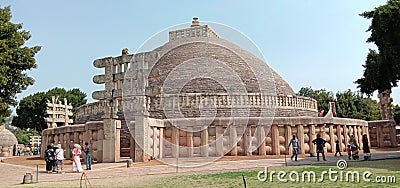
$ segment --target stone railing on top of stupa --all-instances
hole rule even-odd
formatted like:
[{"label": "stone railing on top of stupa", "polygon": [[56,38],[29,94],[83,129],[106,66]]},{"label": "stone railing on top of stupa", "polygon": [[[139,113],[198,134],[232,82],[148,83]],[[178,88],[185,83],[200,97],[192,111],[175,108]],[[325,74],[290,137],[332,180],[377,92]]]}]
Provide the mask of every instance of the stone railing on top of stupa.
[{"label": "stone railing on top of stupa", "polygon": [[150,109],[162,109],[164,106],[170,108],[178,107],[187,108],[195,108],[200,106],[205,107],[209,106],[215,108],[228,108],[237,107],[266,108],[292,108],[313,111],[317,112],[317,101],[313,99],[305,97],[297,96],[287,96],[279,95],[275,96],[269,95],[262,95],[258,93],[238,94],[216,93],[217,94],[199,93],[187,93],[183,94],[163,94],[162,97],[152,97],[150,103]]},{"label": "stone railing on top of stupa", "polygon": [[[317,101],[311,98],[296,96],[275,96],[265,95],[261,96],[259,93],[237,94],[216,93],[212,94],[208,93],[188,93],[179,95],[173,94],[166,94],[161,97],[148,97],[148,109],[152,110],[159,109],[163,109],[164,107],[171,108],[179,107],[182,108],[197,108],[200,106],[203,108],[211,107],[212,108],[239,108],[243,107],[258,108],[294,109],[304,110],[306,111],[317,112]],[[104,114],[105,105],[104,100],[92,103],[86,104],[77,109],[75,121],[78,123],[83,123],[87,121],[100,120],[102,114]],[[118,110],[118,111],[122,110],[120,104]]]}]

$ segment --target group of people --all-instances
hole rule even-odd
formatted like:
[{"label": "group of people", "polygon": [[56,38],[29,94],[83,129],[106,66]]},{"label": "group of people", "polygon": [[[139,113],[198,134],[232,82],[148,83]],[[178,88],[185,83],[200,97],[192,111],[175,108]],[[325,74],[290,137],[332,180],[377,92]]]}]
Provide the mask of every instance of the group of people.
[{"label": "group of people", "polygon": [[[48,145],[46,151],[45,149],[45,153],[46,169],[47,173],[64,173],[64,152],[65,150],[63,149],[61,143],[56,146],[52,145]],[[85,153],[86,155],[85,161],[86,163],[86,170],[91,170],[91,159],[92,153],[90,145],[86,141],[84,148],[79,144],[75,144],[71,141],[69,148],[71,152],[70,156],[69,156],[72,162],[72,172],[83,172],[83,170],[81,162],[80,157],[82,153],[82,148]]]},{"label": "group of people", "polygon": [[[355,160],[359,160],[359,147],[353,135],[350,138],[349,144],[347,146],[346,150],[348,154],[348,159],[351,160],[351,159]],[[364,156],[364,160],[369,160],[371,159],[370,150],[368,143],[368,138],[366,134],[365,133],[362,137],[363,149]]]},{"label": "group of people", "polygon": [[39,155],[40,147],[41,146],[25,145],[22,148],[14,144],[13,149],[13,156],[19,156],[23,155],[24,156]]},{"label": "group of people", "polygon": [[[352,158],[355,160],[359,160],[358,152],[359,148],[353,134],[350,137],[349,143],[346,150],[347,151],[349,160]],[[312,141],[316,146],[317,161],[319,161],[319,155],[321,154],[324,161],[326,161],[326,158],[324,153],[324,149],[326,141],[327,140],[322,139],[320,134],[317,134],[317,138]],[[292,161],[294,157],[296,162],[297,161],[298,151],[299,153],[300,146],[299,142],[295,135],[293,135],[293,136],[289,143],[288,148],[289,149],[291,145],[293,149],[293,156],[292,154],[291,159]],[[370,151],[368,143],[368,138],[366,134],[365,133],[362,137],[363,148],[364,154],[364,159],[369,161],[370,157]],[[340,152],[339,142],[337,139],[336,144],[336,151],[335,156],[339,155],[342,156]]]}]

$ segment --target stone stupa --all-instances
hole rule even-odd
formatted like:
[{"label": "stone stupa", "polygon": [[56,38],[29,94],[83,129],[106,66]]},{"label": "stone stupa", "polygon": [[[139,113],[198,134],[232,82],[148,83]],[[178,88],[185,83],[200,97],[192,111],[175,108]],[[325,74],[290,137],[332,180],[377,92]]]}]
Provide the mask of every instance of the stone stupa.
[{"label": "stone stupa", "polygon": [[12,156],[12,152],[13,148],[14,145],[18,144],[16,136],[11,132],[5,128],[5,125],[1,125],[0,128],[0,157],[7,157]]}]

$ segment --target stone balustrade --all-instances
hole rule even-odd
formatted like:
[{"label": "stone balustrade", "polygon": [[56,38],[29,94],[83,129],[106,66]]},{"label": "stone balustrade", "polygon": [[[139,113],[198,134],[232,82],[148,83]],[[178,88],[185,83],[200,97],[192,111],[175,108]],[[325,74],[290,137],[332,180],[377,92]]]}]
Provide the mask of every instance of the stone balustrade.
[{"label": "stone balustrade", "polygon": [[278,108],[289,108],[302,109],[317,112],[317,101],[313,99],[305,97],[295,96],[282,96],[284,95],[276,96],[262,95],[259,93],[237,94],[215,93],[217,94],[205,93],[188,93],[179,95],[173,94],[163,94],[162,97],[150,97],[150,110],[168,108],[196,108],[200,107],[205,108],[243,108],[241,107],[250,108],[269,108],[273,107]]},{"label": "stone balustrade", "polygon": [[87,121],[92,120],[90,121],[97,120],[101,120],[101,117],[103,113],[104,115],[106,105],[104,102],[100,101],[96,102],[83,105],[78,108],[76,112],[75,119],[75,123],[84,123]]}]

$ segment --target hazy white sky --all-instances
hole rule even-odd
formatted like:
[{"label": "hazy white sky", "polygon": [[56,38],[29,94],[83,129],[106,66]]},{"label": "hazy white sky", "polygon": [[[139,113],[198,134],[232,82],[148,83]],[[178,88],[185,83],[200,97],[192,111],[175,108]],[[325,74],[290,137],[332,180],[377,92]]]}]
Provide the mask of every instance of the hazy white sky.
[{"label": "hazy white sky", "polygon": [[[102,74],[103,70],[95,68],[92,63],[94,59],[110,56],[119,56],[123,48],[127,47],[131,52],[135,52],[143,42],[154,34],[170,26],[191,21],[192,17],[197,16],[202,21],[212,21],[228,25],[240,31],[249,37],[258,46],[270,66],[280,74],[293,88],[297,92],[301,87],[310,86],[314,89],[324,89],[335,92],[350,89],[355,90],[356,86],[353,82],[362,75],[364,62],[369,48],[376,48],[373,44],[366,44],[369,33],[365,32],[371,22],[357,15],[364,11],[369,10],[386,2],[385,0],[364,1],[352,0],[321,1],[317,0],[255,1],[172,1],[108,1],[104,0],[92,1],[49,1],[0,0],[0,6],[11,5],[13,17],[12,22],[24,23],[24,29],[31,31],[32,37],[26,45],[40,45],[43,49],[36,55],[38,68],[27,73],[35,79],[36,83],[18,96],[19,99],[38,91],[46,91],[54,87],[79,88],[88,94],[89,101],[93,101],[90,94],[94,91],[103,89],[101,85],[97,85],[92,82],[93,75]],[[392,95],[396,104],[400,102],[400,89],[395,88]]]}]

